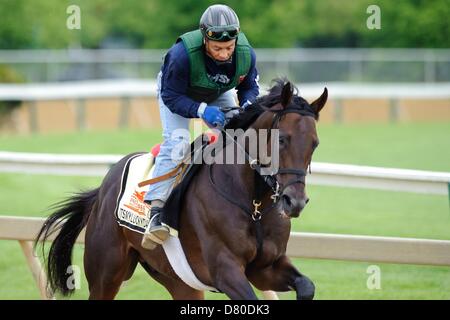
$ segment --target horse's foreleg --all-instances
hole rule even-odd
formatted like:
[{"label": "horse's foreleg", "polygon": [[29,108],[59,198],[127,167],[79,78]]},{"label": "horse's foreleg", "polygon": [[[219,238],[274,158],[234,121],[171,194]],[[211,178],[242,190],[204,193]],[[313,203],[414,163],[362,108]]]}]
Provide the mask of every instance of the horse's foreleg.
[{"label": "horse's foreleg", "polygon": [[250,284],[245,274],[244,266],[230,253],[224,250],[220,253],[215,255],[215,262],[210,269],[210,274],[213,275],[214,286],[222,292],[226,294],[230,299],[237,300],[257,300],[257,297]]},{"label": "horse's foreleg", "polygon": [[315,287],[312,281],[307,277],[299,272],[286,256],[283,256],[272,265],[264,269],[252,269],[247,272],[247,274],[251,282],[260,290],[272,290],[280,292],[294,290],[296,291],[298,300],[308,300],[313,299],[315,291]]}]

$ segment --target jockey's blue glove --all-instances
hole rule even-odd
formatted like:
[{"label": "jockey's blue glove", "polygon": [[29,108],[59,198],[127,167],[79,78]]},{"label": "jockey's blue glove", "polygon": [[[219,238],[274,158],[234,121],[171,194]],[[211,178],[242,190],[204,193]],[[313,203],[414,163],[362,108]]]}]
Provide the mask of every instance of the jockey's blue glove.
[{"label": "jockey's blue glove", "polygon": [[201,118],[205,120],[206,123],[214,127],[223,127],[225,123],[225,116],[223,112],[216,106],[207,106],[203,109],[202,106],[199,109],[198,113]]}]

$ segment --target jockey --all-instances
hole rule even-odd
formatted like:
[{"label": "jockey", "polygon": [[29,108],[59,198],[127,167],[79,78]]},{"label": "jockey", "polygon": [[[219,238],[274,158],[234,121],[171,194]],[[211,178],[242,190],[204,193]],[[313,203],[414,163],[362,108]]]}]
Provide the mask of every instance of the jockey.
[{"label": "jockey", "polygon": [[[189,146],[189,118],[201,118],[210,126],[225,126],[225,116],[220,107],[236,106],[233,89],[237,89],[237,96],[240,106],[244,108],[254,102],[259,93],[258,74],[256,67],[256,56],[247,39],[240,29],[239,19],[234,11],[226,5],[212,5],[206,9],[200,20],[199,30],[188,32],[180,36],[165,56],[163,65],[157,79],[158,86],[157,93],[163,132],[163,141],[160,147],[160,151],[155,161],[155,167],[153,177],[159,177],[174,169],[184,154],[174,155],[180,146]],[[162,209],[171,191],[175,177],[152,184],[145,196],[144,201],[151,204],[150,221],[142,241],[142,247],[152,249],[166,240],[169,235],[169,228],[161,223],[161,217]]]}]

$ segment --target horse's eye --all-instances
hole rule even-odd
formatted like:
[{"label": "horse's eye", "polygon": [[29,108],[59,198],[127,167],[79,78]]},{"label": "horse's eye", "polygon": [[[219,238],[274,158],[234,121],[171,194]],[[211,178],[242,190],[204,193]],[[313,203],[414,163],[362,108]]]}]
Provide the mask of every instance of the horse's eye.
[{"label": "horse's eye", "polygon": [[281,147],[286,146],[288,142],[288,138],[285,136],[280,136],[279,139],[279,146]]}]

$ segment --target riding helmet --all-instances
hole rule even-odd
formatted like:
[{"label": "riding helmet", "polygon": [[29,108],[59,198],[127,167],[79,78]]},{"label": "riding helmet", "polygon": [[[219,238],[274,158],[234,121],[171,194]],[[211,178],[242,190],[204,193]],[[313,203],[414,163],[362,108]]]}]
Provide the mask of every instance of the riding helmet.
[{"label": "riding helmet", "polygon": [[221,4],[211,5],[211,6],[207,8],[201,17],[199,27],[204,37],[217,41],[228,41],[236,38],[240,30],[240,26],[238,17],[234,10],[229,7]]}]

